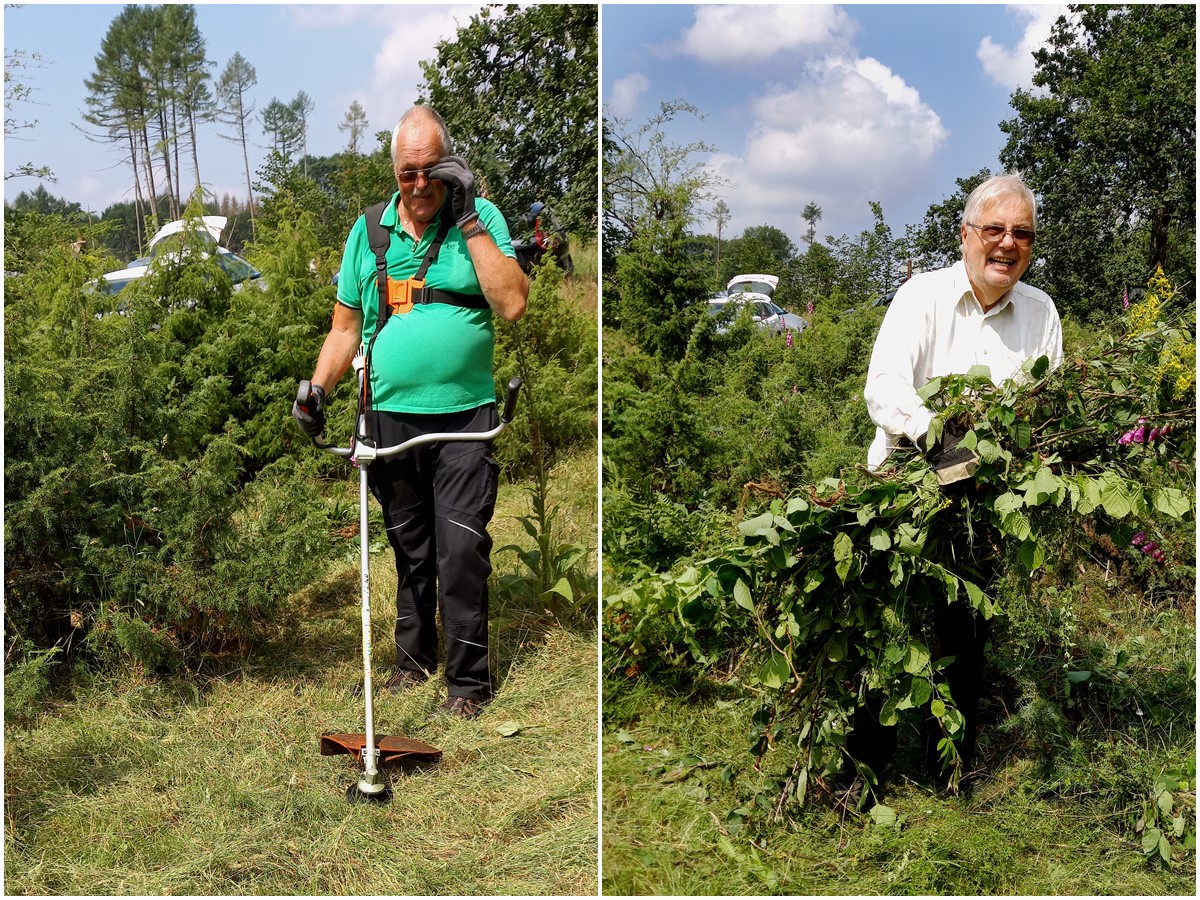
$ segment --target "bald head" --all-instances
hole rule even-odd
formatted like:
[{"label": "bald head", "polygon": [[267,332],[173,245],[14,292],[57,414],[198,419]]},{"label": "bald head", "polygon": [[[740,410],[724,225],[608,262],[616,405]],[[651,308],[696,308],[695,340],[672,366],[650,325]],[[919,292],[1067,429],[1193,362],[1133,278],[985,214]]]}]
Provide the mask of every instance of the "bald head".
[{"label": "bald head", "polygon": [[432,128],[440,145],[440,156],[452,155],[452,144],[446,124],[442,117],[430,107],[416,104],[403,114],[393,130],[391,142],[391,155],[394,166],[396,162],[398,149],[404,137],[416,132],[425,133]]}]

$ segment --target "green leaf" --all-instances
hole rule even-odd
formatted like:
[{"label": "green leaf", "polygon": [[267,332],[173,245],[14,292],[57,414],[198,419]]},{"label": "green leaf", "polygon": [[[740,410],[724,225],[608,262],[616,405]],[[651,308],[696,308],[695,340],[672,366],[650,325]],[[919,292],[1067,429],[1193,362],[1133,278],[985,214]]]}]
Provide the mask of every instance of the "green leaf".
[{"label": "green leaf", "polygon": [[768,512],[751,519],[741,522],[738,526],[739,530],[743,535],[750,536],[761,536],[770,533],[775,533],[775,519],[774,515]]},{"label": "green leaf", "polygon": [[853,554],[853,542],[849,535],[844,532],[840,532],[835,538],[833,544],[833,556],[835,561],[839,561],[851,558]]},{"label": "green leaf", "polygon": [[1181,518],[1191,512],[1192,504],[1190,498],[1183,492],[1175,488],[1162,488],[1155,492],[1153,499],[1154,508],[1165,515],[1175,518]]},{"label": "green leaf", "polygon": [[930,713],[939,719],[944,717],[947,709],[944,702],[939,699],[934,699],[930,705]]},{"label": "green leaf", "polygon": [[926,537],[926,532],[907,522],[898,525],[895,530],[897,548],[902,552],[912,556],[919,556],[923,550]]},{"label": "green leaf", "polygon": [[828,660],[832,662],[839,662],[845,658],[847,654],[847,636],[843,634],[831,636],[825,646],[825,653]]},{"label": "green leaf", "polygon": [[874,824],[881,827],[892,826],[896,825],[897,821],[897,816],[895,811],[890,807],[880,804],[875,804],[868,814]]},{"label": "green leaf", "polygon": [[879,724],[888,727],[894,727],[899,723],[899,719],[897,712],[898,706],[898,702],[896,698],[890,698],[882,705],[879,716]]},{"label": "green leaf", "polygon": [[924,401],[928,401],[934,397],[941,390],[943,378],[940,376],[932,379],[923,386],[917,392],[918,396]]},{"label": "green leaf", "polygon": [[760,668],[758,674],[760,682],[766,687],[773,690],[778,690],[791,681],[792,674],[788,658],[783,653],[775,652]]},{"label": "green leaf", "polygon": [[733,593],[735,602],[740,606],[750,611],[754,610],[754,605],[749,588],[743,580],[739,578],[735,584]]},{"label": "green leaf", "polygon": [[807,573],[804,588],[805,593],[810,593],[815,590],[823,583],[825,576],[822,570],[816,569],[812,569]]},{"label": "green leaf", "polygon": [[1018,559],[1029,573],[1033,573],[1042,567],[1044,563],[1044,552],[1039,542],[1034,539],[1026,539],[1018,550]]},{"label": "green leaf", "polygon": [[634,738],[628,733],[626,729],[622,728],[615,735],[617,741],[621,743],[630,744],[636,742]]},{"label": "green leaf", "polygon": [[913,678],[908,697],[912,704],[918,708],[924,706],[930,699],[932,695],[932,688],[929,682],[922,678]]},{"label": "green leaf", "polygon": [[975,449],[982,462],[989,464],[995,463],[1004,459],[1012,457],[998,445],[992,441],[986,439],[982,439],[978,441]]},{"label": "green leaf", "polygon": [[1163,818],[1169,818],[1173,810],[1173,799],[1171,794],[1166,791],[1160,791],[1155,799],[1156,805],[1159,812]]},{"label": "green leaf", "polygon": [[1026,449],[1032,444],[1032,433],[1030,423],[1022,421],[1015,424],[1013,430],[1014,442],[1018,449]]},{"label": "green leaf", "polygon": [[809,509],[809,505],[807,501],[797,495],[796,497],[789,498],[786,508],[786,515],[790,516],[796,512],[801,511],[805,511]]},{"label": "green leaf", "polygon": [[1163,834],[1160,829],[1152,826],[1146,829],[1142,836],[1142,846],[1143,852],[1147,855],[1151,855],[1158,851],[1158,846]]},{"label": "green leaf", "polygon": [[1159,854],[1165,863],[1171,863],[1172,853],[1172,847],[1166,835],[1162,835],[1159,840],[1158,849]]},{"label": "green leaf", "polygon": [[911,641],[906,650],[903,665],[904,670],[910,674],[918,674],[924,672],[932,657],[929,651],[920,641]]},{"label": "green leaf", "polygon": [[557,594],[563,597],[569,602],[573,602],[574,598],[573,590],[569,582],[568,578],[564,576],[557,581],[547,592]]},{"label": "green leaf", "polygon": [[869,538],[870,546],[877,551],[886,551],[891,548],[892,544],[891,538],[887,531],[879,527],[875,527],[871,532]]},{"label": "green leaf", "polygon": [[1120,519],[1125,517],[1135,510],[1137,486],[1127,482],[1114,472],[1108,471],[1101,476],[1101,487],[1100,502],[1106,513],[1115,518]]},{"label": "green leaf", "polygon": [[853,543],[850,537],[845,532],[841,532],[834,538],[833,547],[836,573],[843,584],[847,581],[853,560]]},{"label": "green leaf", "polygon": [[507,721],[494,727],[494,730],[503,737],[510,737],[518,735],[521,730],[521,726],[517,723],[513,721]]},{"label": "green leaf", "polygon": [[[742,830],[752,811],[747,807],[742,807],[728,812],[725,823],[726,829],[731,836]],[[723,852],[737,860],[738,856],[732,844],[724,835],[719,835],[719,843]]]},{"label": "green leaf", "polygon": [[1060,503],[1064,493],[1064,482],[1046,466],[1039,468],[1032,482],[1026,486],[1025,502],[1027,506],[1038,506],[1044,503],[1051,502]]},{"label": "green leaf", "polygon": [[969,604],[981,613],[985,619],[991,619],[997,612],[996,606],[983,590],[973,583],[964,579],[960,580],[966,590]]}]

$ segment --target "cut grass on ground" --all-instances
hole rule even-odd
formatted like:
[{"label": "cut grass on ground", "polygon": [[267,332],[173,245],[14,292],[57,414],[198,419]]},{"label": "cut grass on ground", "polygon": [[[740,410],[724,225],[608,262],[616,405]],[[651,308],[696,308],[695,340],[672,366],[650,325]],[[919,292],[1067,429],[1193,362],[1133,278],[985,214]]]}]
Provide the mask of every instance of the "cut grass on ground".
[{"label": "cut grass on ground", "polygon": [[1194,852],[1171,868],[1143,856],[1139,841],[1115,828],[1112,808],[1088,796],[1066,800],[1050,791],[1038,794],[1017,761],[997,773],[970,799],[945,796],[907,778],[894,779],[885,801],[898,814],[898,824],[877,825],[867,816],[845,818],[820,797],[784,824],[738,826],[743,818],[761,823],[768,813],[747,798],[754,793],[753,772],[727,780],[726,763],[747,770],[746,707],[727,694],[703,689],[684,693],[645,684],[621,688],[616,711],[607,685],[604,699],[607,722],[602,744],[603,790],[602,825],[603,891],[611,895],[711,896],[732,895],[944,895],[1195,895]]},{"label": "cut grass on ground", "polygon": [[[157,679],[135,675],[85,688],[23,727],[5,728],[5,892],[11,894],[148,894],[503,895],[595,894],[597,889],[596,816],[596,642],[594,633],[573,633],[533,611],[508,609],[504,627],[493,629],[499,694],[478,720],[430,723],[424,718],[445,695],[438,678],[399,698],[376,697],[376,733],[415,736],[444,750],[442,764],[414,773],[390,773],[395,800],[387,806],[346,803],[344,790],[356,781],[359,765],[349,756],[321,757],[317,751],[320,732],[364,730],[357,563],[344,565],[295,599],[288,619],[264,647],[215,674]],[[387,550],[372,557],[372,604],[377,684],[393,660],[394,572]],[[521,513],[519,488],[503,488],[497,517]]]}]

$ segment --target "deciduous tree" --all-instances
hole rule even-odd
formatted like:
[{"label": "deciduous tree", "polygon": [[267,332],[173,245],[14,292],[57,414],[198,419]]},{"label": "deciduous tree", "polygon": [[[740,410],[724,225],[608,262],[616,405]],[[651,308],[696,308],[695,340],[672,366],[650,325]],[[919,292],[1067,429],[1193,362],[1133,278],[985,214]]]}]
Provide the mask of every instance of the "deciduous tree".
[{"label": "deciduous tree", "polygon": [[1048,47],[1036,52],[1037,69],[1031,90],[1017,90],[1010,101],[1017,115],[1000,126],[1010,137],[1000,156],[1004,166],[1021,169],[1040,198],[1039,235],[1035,248],[1035,275],[1063,309],[1094,318],[1111,311],[1136,272],[1139,285],[1161,264],[1194,298],[1196,191],[1196,14],[1192,6],[1158,5],[1078,5],[1055,23]]},{"label": "deciduous tree", "polygon": [[511,215],[538,200],[550,204],[568,231],[592,231],[596,225],[598,91],[597,86],[597,6],[593,4],[538,4],[526,7],[486,7],[449,41],[438,42],[435,59],[421,63],[425,79],[420,96],[445,118],[459,151],[486,185],[490,198]]}]

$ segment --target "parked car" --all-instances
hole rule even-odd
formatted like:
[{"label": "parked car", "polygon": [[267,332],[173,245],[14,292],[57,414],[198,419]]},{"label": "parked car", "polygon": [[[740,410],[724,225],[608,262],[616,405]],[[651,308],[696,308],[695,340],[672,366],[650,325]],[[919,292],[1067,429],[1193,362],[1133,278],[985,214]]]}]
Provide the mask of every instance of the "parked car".
[{"label": "parked car", "polygon": [[788,330],[796,334],[808,326],[805,320],[785,310],[773,303],[767,295],[748,291],[735,291],[727,296],[715,295],[708,300],[708,314],[716,319],[718,333],[726,333],[741,308],[750,307],[752,319],[758,327],[780,335]]},{"label": "parked car", "polygon": [[[131,262],[127,267],[105,274],[101,279],[90,283],[97,288],[101,287],[106,295],[116,294],[133,281],[146,276],[155,260],[179,253],[182,247],[187,220],[177,220],[164,225],[151,239],[147,255]],[[239,256],[219,244],[220,237],[228,220],[223,216],[204,216],[199,220],[203,228],[200,236],[215,249],[217,262],[231,278],[235,292],[248,282],[265,291],[266,286],[260,272]]]},{"label": "parked car", "polygon": [[779,276],[767,274],[742,274],[734,276],[728,283],[727,288],[728,292],[750,292],[764,294],[769,298],[773,297],[778,286]]}]

